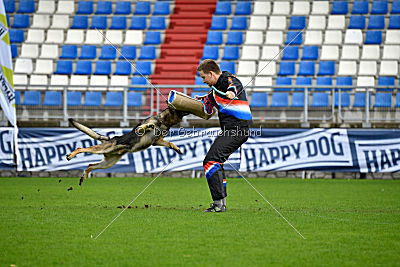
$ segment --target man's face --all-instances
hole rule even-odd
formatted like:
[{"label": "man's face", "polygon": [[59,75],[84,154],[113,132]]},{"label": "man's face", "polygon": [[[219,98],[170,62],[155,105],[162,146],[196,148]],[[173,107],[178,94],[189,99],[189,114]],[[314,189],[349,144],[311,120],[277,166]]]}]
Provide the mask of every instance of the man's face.
[{"label": "man's face", "polygon": [[202,70],[198,73],[200,73],[200,76],[203,80],[203,82],[210,86],[212,86],[216,84],[218,80],[218,75],[212,71],[208,72],[210,73],[204,73]]}]

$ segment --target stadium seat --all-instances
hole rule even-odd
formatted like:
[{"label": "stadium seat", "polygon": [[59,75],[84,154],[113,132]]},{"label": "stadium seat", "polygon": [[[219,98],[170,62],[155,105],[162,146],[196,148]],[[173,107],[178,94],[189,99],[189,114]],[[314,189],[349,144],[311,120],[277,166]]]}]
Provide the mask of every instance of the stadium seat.
[{"label": "stadium seat", "polygon": [[128,107],[138,107],[142,106],[142,93],[140,92],[128,92],[127,95],[127,103]]},{"label": "stadium seat", "polygon": [[285,44],[295,45],[299,45],[302,44],[302,32],[294,32],[288,31],[287,34],[287,38]]},{"label": "stadium seat", "polygon": [[392,1],[392,5],[391,14],[400,14],[400,1]]},{"label": "stadium seat", "polygon": [[[350,93],[341,93],[340,96],[340,106],[343,107],[349,107],[350,105]],[[334,101],[335,107],[339,107],[339,93],[337,92],[335,92],[334,97]]]},{"label": "stadium seat", "polygon": [[218,31],[209,31],[207,37],[206,45],[221,45],[223,41],[223,36],[222,32]]},{"label": "stadium seat", "polygon": [[42,28],[47,29],[50,25],[50,15],[44,14],[37,14],[33,15],[33,22],[31,27],[34,28]]},{"label": "stadium seat", "polygon": [[[112,86],[108,89],[112,90],[119,91],[125,90],[123,89],[128,86],[128,76],[124,76],[112,75],[110,81],[110,86]],[[115,87],[117,86],[123,86],[121,87]]]},{"label": "stadium seat", "polygon": [[65,44],[81,44],[84,40],[84,32],[83,30],[75,29],[71,29],[67,31],[67,35],[66,37]]},{"label": "stadium seat", "polygon": [[96,62],[96,66],[94,74],[97,75],[110,75],[111,73],[111,61],[99,60],[97,61]]},{"label": "stadium seat", "polygon": [[116,69],[114,73],[114,75],[129,75],[133,72],[132,71],[131,63],[127,61],[117,61],[116,64]]},{"label": "stadium seat", "polygon": [[[103,44],[103,34],[99,33],[98,30],[88,30],[86,31],[86,35],[85,42],[83,43],[88,44],[99,45]],[[109,42],[110,39],[106,40],[106,43],[110,43]],[[114,41],[113,39],[112,43]]]},{"label": "stadium seat", "polygon": [[85,95],[85,100],[83,106],[101,106],[102,100],[102,93],[100,92],[86,92]]},{"label": "stadium seat", "polygon": [[271,60],[275,59],[279,59],[279,57],[280,51],[279,46],[263,46],[262,50],[261,59],[265,60],[266,59]]},{"label": "stadium seat", "polygon": [[226,45],[242,45],[243,41],[243,32],[239,31],[231,31],[229,32],[228,32]]},{"label": "stadium seat", "polygon": [[367,14],[369,10],[368,1],[354,1],[353,4],[352,14]]},{"label": "stadium seat", "polygon": [[[292,84],[292,78],[288,77],[277,77],[276,79],[276,83],[274,83],[278,86],[282,86],[286,85],[287,86],[291,86]],[[278,91],[289,91],[292,89],[289,87],[287,88],[276,88],[273,90]]]},{"label": "stadium seat", "polygon": [[[30,76],[30,85],[34,85],[47,86],[48,84],[48,80],[47,75],[38,75],[34,74]],[[43,87],[41,88],[35,87],[35,89],[42,89]]]},{"label": "stadium seat", "polygon": [[336,29],[340,30],[344,29],[346,25],[345,22],[345,16],[343,15],[332,15],[328,17],[328,24],[327,29]]},{"label": "stadium seat", "polygon": [[278,2],[273,2],[273,10],[272,14],[281,14],[283,15],[290,14],[290,5],[289,1],[276,1]]},{"label": "stadium seat", "polygon": [[334,75],[335,73],[335,62],[333,61],[320,61],[319,66],[318,76],[319,75]]},{"label": "stadium seat", "polygon": [[341,59],[348,59],[359,60],[359,46],[355,45],[343,45],[342,48],[342,52]]},{"label": "stadium seat", "polygon": [[[131,2],[129,1],[117,1],[116,4],[115,10],[114,14],[117,15],[128,15],[132,13],[131,6]],[[134,17],[135,16],[131,17],[134,18]]]},{"label": "stadium seat", "polygon": [[230,15],[232,13],[231,4],[230,2],[224,2],[218,1],[216,5],[216,9],[214,14],[217,15]]},{"label": "stadium seat", "polygon": [[356,61],[340,61],[339,64],[338,71],[338,75],[345,76],[356,75],[357,71],[357,65]]},{"label": "stadium seat", "polygon": [[62,95],[60,91],[46,91],[44,96],[44,100],[42,105],[45,106],[60,106],[62,102]]},{"label": "stadium seat", "polygon": [[24,99],[22,105],[37,106],[39,106],[41,102],[41,92],[39,91],[25,91],[24,94]]},{"label": "stadium seat", "polygon": [[248,30],[260,30],[265,31],[267,28],[267,17],[263,16],[251,16],[250,18],[250,22]]},{"label": "stadium seat", "polygon": [[305,93],[303,92],[294,92],[292,95],[292,102],[291,107],[304,107],[304,103]]},{"label": "stadium seat", "polygon": [[396,45],[384,45],[383,50],[382,60],[383,59],[396,59],[400,58],[400,46]]},{"label": "stadium seat", "polygon": [[233,30],[246,30],[247,28],[247,17],[245,16],[237,16],[232,18],[232,24],[230,29]]},{"label": "stadium seat", "polygon": [[336,86],[337,86],[343,91],[350,91],[353,89],[351,88],[341,88],[341,86],[353,86],[353,78],[350,76],[338,76],[336,79]]},{"label": "stadium seat", "polygon": [[393,60],[391,61],[384,60],[382,61],[381,62],[379,75],[382,76],[394,76],[398,75],[398,67],[399,63],[398,62]]},{"label": "stadium seat", "polygon": [[124,16],[113,16],[111,19],[111,25],[109,29],[126,29],[127,27],[127,18]]},{"label": "stadium seat", "polygon": [[58,60],[56,69],[55,74],[71,74],[72,72],[72,61],[66,60]]},{"label": "stadium seat", "polygon": [[388,86],[388,88],[378,88],[375,90],[380,91],[393,91],[395,87],[395,77],[387,76],[380,76],[382,77],[378,77],[378,86]]},{"label": "stadium seat", "polygon": [[164,30],[166,28],[165,17],[159,16],[161,17],[158,17],[154,16],[150,18],[150,25],[148,29],[153,30]]},{"label": "stadium seat", "polygon": [[287,26],[286,16],[271,16],[269,19],[269,30],[286,30]]},{"label": "stadium seat", "polygon": [[311,75],[315,75],[315,62],[313,61],[300,61],[299,66],[299,70],[297,74],[300,75],[304,75],[306,76]]},{"label": "stadium seat", "polygon": [[[332,77],[317,77],[316,81],[316,85],[319,86],[332,86]],[[315,88],[315,91],[331,91],[332,88],[326,88],[320,87],[322,88]]]},{"label": "stadium seat", "polygon": [[96,46],[92,45],[84,45],[82,46],[81,47],[81,51],[79,59],[95,59],[97,57],[96,52]]},{"label": "stadium seat", "polygon": [[47,32],[46,43],[64,44],[64,32],[61,28],[60,30],[56,29],[49,29]]},{"label": "stadium seat", "polygon": [[212,18],[210,30],[226,30],[227,28],[227,19],[226,17],[218,16],[213,16]]},{"label": "stadium seat", "polygon": [[98,1],[97,4],[97,8],[95,14],[102,14],[107,15],[112,13],[112,2],[110,1]]},{"label": "stadium seat", "polygon": [[272,61],[259,61],[258,66],[257,75],[263,75],[272,76],[276,75],[276,62]]},{"label": "stadium seat", "polygon": [[[366,93],[358,92],[356,92],[354,96],[354,100],[353,107],[359,108],[367,106],[366,105]],[[371,97],[369,97],[369,102],[371,107]],[[370,93],[369,96],[371,96]]]},{"label": "stadium seat", "polygon": [[136,46],[122,46],[120,51],[121,55],[120,55],[119,59],[135,59],[136,57]]},{"label": "stadium seat", "polygon": [[374,0],[372,4],[371,13],[372,14],[386,14],[388,11],[388,2],[386,0],[382,1],[378,0]]},{"label": "stadium seat", "polygon": [[76,69],[74,73],[74,74],[83,75],[90,75],[92,72],[92,62],[90,61],[86,61],[78,60],[76,63]]},{"label": "stadium seat", "polygon": [[59,75],[55,74],[57,75],[51,75],[50,83],[51,87],[50,85],[49,89],[54,90],[62,90],[68,86],[69,84],[69,80],[68,75]]},{"label": "stadium seat", "polygon": [[365,20],[366,20],[365,16],[350,16],[350,20],[349,27],[347,28],[352,29],[364,29],[366,24]]},{"label": "stadium seat", "polygon": [[72,92],[68,91],[67,94],[67,105],[70,106],[80,106],[82,102],[82,93],[80,92]]},{"label": "stadium seat", "polygon": [[282,43],[283,37],[283,33],[280,31],[268,31],[266,34],[265,44],[272,45],[281,45]]},{"label": "stadium seat", "polygon": [[22,44],[21,49],[21,57],[24,58],[37,58],[39,53],[39,48],[37,44]]},{"label": "stadium seat", "polygon": [[[124,44],[127,45],[141,45],[143,41],[143,32],[139,30],[130,30],[126,31]],[[121,37],[122,39],[122,34]]]},{"label": "stadium seat", "polygon": [[117,54],[117,49],[110,45],[106,45],[101,47],[101,51],[99,59],[115,59]]},{"label": "stadium seat", "polygon": [[222,71],[227,71],[232,74],[235,74],[236,73],[235,66],[235,62],[231,61],[221,61],[219,65],[220,65],[221,72]]},{"label": "stadium seat", "polygon": [[262,87],[264,88],[256,88],[254,89],[255,91],[258,90],[270,89],[272,85],[272,78],[270,77],[266,77],[256,76],[254,81],[254,85],[257,86]]},{"label": "stadium seat", "polygon": [[203,51],[203,53],[202,60],[206,59],[210,59],[217,60],[219,58],[219,54],[218,47],[216,46],[204,46]]},{"label": "stadium seat", "polygon": [[35,11],[35,1],[33,0],[22,0],[20,1],[19,2],[19,8],[17,12],[18,13],[34,13]]},{"label": "stadium seat", "polygon": [[79,1],[78,4],[78,8],[76,12],[76,14],[92,14],[93,12],[93,2],[91,1]]},{"label": "stadium seat", "polygon": [[153,15],[169,15],[170,13],[170,5],[168,1],[164,2],[158,2],[158,1],[154,3],[154,8]]},{"label": "stadium seat", "polygon": [[147,24],[146,17],[138,16],[133,16],[131,19],[131,25],[129,29],[143,30],[147,28]]},{"label": "stadium seat", "polygon": [[12,44],[10,45],[11,49],[12,58],[14,58],[18,57],[18,46],[16,44]]},{"label": "stadium seat", "polygon": [[70,28],[73,29],[87,29],[88,27],[88,16],[83,15],[79,15],[77,16],[73,16],[73,19],[72,24]]},{"label": "stadium seat", "polygon": [[339,58],[339,46],[333,45],[323,45],[321,51],[320,61],[321,60],[338,60]]},{"label": "stadium seat", "polygon": [[400,29],[400,15],[391,15],[389,19],[389,24],[388,29]]},{"label": "stadium seat", "polygon": [[368,28],[369,29],[384,29],[385,27],[385,19],[383,15],[372,15],[369,17]]},{"label": "stadium seat", "polygon": [[71,14],[75,13],[75,1],[71,0],[64,0],[62,1],[58,1],[57,9],[56,13],[59,14]]},{"label": "stadium seat", "polygon": [[254,92],[251,94],[251,98],[250,107],[257,107],[255,108],[267,107],[268,103],[268,94],[264,92]]},{"label": "stadium seat", "polygon": [[346,30],[344,42],[346,44],[354,44],[361,45],[363,41],[363,38],[362,31],[358,29],[350,29]]},{"label": "stadium seat", "polygon": [[151,7],[151,2],[137,1],[135,7],[134,15],[150,15]]},{"label": "stadium seat", "polygon": [[4,0],[3,2],[4,4],[6,13],[14,13],[16,9],[15,6],[15,0]]},{"label": "stadium seat", "polygon": [[288,29],[291,30],[300,30],[305,28],[306,24],[306,17],[302,16],[294,16],[290,17],[290,24]]},{"label": "stadium seat", "polygon": [[263,32],[261,31],[247,31],[246,36],[245,44],[248,45],[248,44],[255,45],[259,45],[263,44]]},{"label": "stadium seat", "polygon": [[295,62],[287,62],[283,61],[279,63],[281,64],[280,65],[278,75],[282,76],[287,75],[294,75],[295,71]]},{"label": "stadium seat", "polygon": [[295,1],[294,3],[293,1],[293,6],[292,15],[309,15],[310,13],[310,2],[308,1]]},{"label": "stadium seat", "polygon": [[143,44],[161,44],[161,33],[157,31],[147,31],[145,36],[145,40]]},{"label": "stadium seat", "polygon": [[11,44],[12,43],[20,43],[24,42],[24,30],[20,29],[9,29],[9,35]]},{"label": "stadium seat", "polygon": [[[102,87],[104,86],[108,86],[108,76],[106,75],[91,75],[89,84],[91,88],[88,89],[90,90],[93,88],[93,90],[100,90],[104,91],[107,90],[107,87]],[[110,89],[111,91],[111,88]]]},{"label": "stadium seat", "polygon": [[237,75],[242,75],[249,76],[249,75],[251,76],[256,74],[256,65],[255,61],[239,61],[238,64],[238,68]]},{"label": "stadium seat", "polygon": [[52,74],[53,72],[53,62],[52,60],[42,59],[37,59],[36,62],[35,69],[34,73],[39,74]]},{"label": "stadium seat", "polygon": [[[147,79],[145,77],[139,76],[133,76],[131,79],[131,85],[147,85]],[[130,88],[130,89],[138,91],[145,91],[148,89],[144,88],[132,87],[134,88]]]},{"label": "stadium seat", "polygon": [[397,93],[396,96],[396,103],[395,107],[398,108],[400,107],[400,93]]},{"label": "stadium seat", "polygon": [[14,90],[16,91],[14,91],[15,95],[15,105],[17,105],[17,106],[21,104],[21,91]]},{"label": "stadium seat", "polygon": [[[203,79],[200,77],[196,76],[195,79],[195,85],[206,85],[203,83]],[[195,88],[192,90],[200,90],[199,88]],[[202,88],[201,90],[203,90]]]},{"label": "stadium seat", "polygon": [[236,7],[234,15],[250,15],[251,13],[251,2],[236,2]]},{"label": "stadium seat", "polygon": [[23,73],[28,74],[32,73],[33,69],[32,59],[17,58],[15,62],[14,69],[14,73]]},{"label": "stadium seat", "polygon": [[30,20],[29,15],[25,14],[15,14],[14,19],[14,21],[12,27],[15,28],[28,28],[30,25]]},{"label": "stadium seat", "polygon": [[312,102],[311,107],[329,107],[329,93],[318,92],[314,92],[312,96]]},{"label": "stadium seat", "polygon": [[294,60],[294,61],[298,59],[299,55],[299,47],[295,46],[288,46],[283,50],[283,54],[281,59],[284,60]]},{"label": "stadium seat", "polygon": [[123,102],[123,93],[121,92],[106,92],[106,97],[105,101],[104,106],[122,106]]},{"label": "stadium seat", "polygon": [[141,46],[139,59],[155,59],[156,57],[156,47],[154,46]]},{"label": "stadium seat", "polygon": [[326,18],[323,16],[310,15],[309,18],[308,29],[319,30],[325,30],[326,26]]},{"label": "stadium seat", "polygon": [[44,30],[42,29],[29,29],[28,32],[27,38],[25,42],[28,43],[43,43],[44,41]]},{"label": "stadium seat", "polygon": [[347,14],[348,12],[348,5],[347,1],[333,1],[332,6],[331,14]]},{"label": "stadium seat", "polygon": [[375,100],[374,107],[377,108],[390,108],[392,105],[392,93],[383,93],[377,92],[375,95]]},{"label": "stadium seat", "polygon": [[396,30],[388,30],[387,29],[386,34],[385,44],[400,44],[400,31]]},{"label": "stadium seat", "polygon": [[361,59],[371,59],[376,60],[380,59],[380,46],[378,45],[364,45],[363,47]]},{"label": "stadium seat", "polygon": [[311,14],[316,14],[327,15],[329,12],[329,1],[313,1],[312,10]]},{"label": "stadium seat", "polygon": [[[123,31],[121,30],[107,30],[105,36],[105,40],[109,40],[113,43],[111,44],[117,44],[117,45],[122,43],[123,39]],[[128,32],[127,30],[126,35],[128,35],[129,31]]]},{"label": "stadium seat", "polygon": [[26,87],[25,87],[28,83],[28,75],[24,74],[14,74],[13,77],[13,81],[15,88],[26,89]]},{"label": "stadium seat", "polygon": [[[310,77],[297,77],[296,80],[296,86],[307,85],[312,85],[312,78]],[[304,91],[304,88],[295,88],[294,91]]]},{"label": "stadium seat", "polygon": [[318,58],[319,53],[318,50],[318,46],[303,46],[302,56],[301,59],[304,60],[317,60]]},{"label": "stadium seat", "polygon": [[[341,45],[343,44],[342,37],[342,32],[338,30],[327,30],[325,33],[324,45],[325,44],[334,44]],[[322,35],[321,38],[322,40]]]},{"label": "stadium seat", "polygon": [[150,75],[152,71],[151,68],[151,62],[149,61],[136,61],[134,73],[132,74],[137,75]]},{"label": "stadium seat", "polygon": [[359,66],[359,70],[358,75],[376,75],[377,73],[377,65],[376,61],[360,61]]},{"label": "stadium seat", "polygon": [[270,107],[287,107],[288,105],[288,101],[289,97],[288,93],[284,92],[273,92],[271,98],[271,102]]},{"label": "stadium seat", "polygon": [[[70,78],[70,85],[68,89],[71,90],[87,90],[87,86],[89,81],[88,78],[90,76],[86,75],[71,75]],[[81,87],[84,86],[86,87]]]}]

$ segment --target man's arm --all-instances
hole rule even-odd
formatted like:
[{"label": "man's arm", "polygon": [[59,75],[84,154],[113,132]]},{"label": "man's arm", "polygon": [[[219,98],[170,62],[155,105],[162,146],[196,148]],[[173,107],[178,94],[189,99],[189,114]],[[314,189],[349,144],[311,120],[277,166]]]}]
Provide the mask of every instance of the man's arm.
[{"label": "man's arm", "polygon": [[238,93],[242,91],[243,87],[239,80],[236,78],[228,77],[229,84],[227,90],[226,95],[229,99],[233,99]]}]

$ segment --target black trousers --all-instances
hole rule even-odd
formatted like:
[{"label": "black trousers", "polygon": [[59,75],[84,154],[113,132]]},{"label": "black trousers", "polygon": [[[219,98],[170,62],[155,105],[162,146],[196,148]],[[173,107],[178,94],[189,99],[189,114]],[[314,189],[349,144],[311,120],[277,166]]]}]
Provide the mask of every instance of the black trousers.
[{"label": "black trousers", "polygon": [[204,160],[203,165],[206,176],[211,194],[213,200],[219,200],[224,198],[227,196],[226,187],[226,178],[223,166],[223,164],[229,157],[233,153],[245,142],[247,141],[249,132],[249,128],[242,128],[239,130],[223,130],[213,143]]}]

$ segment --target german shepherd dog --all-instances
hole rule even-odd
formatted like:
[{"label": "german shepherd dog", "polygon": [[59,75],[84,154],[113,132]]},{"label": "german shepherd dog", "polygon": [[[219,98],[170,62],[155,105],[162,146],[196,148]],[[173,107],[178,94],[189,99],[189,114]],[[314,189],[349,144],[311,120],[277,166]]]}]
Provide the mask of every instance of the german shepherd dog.
[{"label": "german shepherd dog", "polygon": [[97,145],[86,148],[79,148],[66,155],[67,160],[70,160],[80,153],[86,152],[94,154],[103,154],[104,158],[101,162],[90,164],[81,177],[79,185],[83,183],[91,171],[97,169],[106,169],[111,167],[120,160],[123,155],[130,152],[135,152],[146,149],[152,145],[157,146],[163,146],[168,147],[176,151],[177,153],[182,154],[181,150],[174,144],[163,139],[168,133],[171,126],[181,122],[183,117],[190,113],[179,111],[168,107],[159,114],[148,118],[136,126],[132,131],[121,136],[116,136],[112,138],[101,135],[89,128],[69,118],[70,122],[74,127],[88,135],[94,139],[102,142],[102,144]]}]

